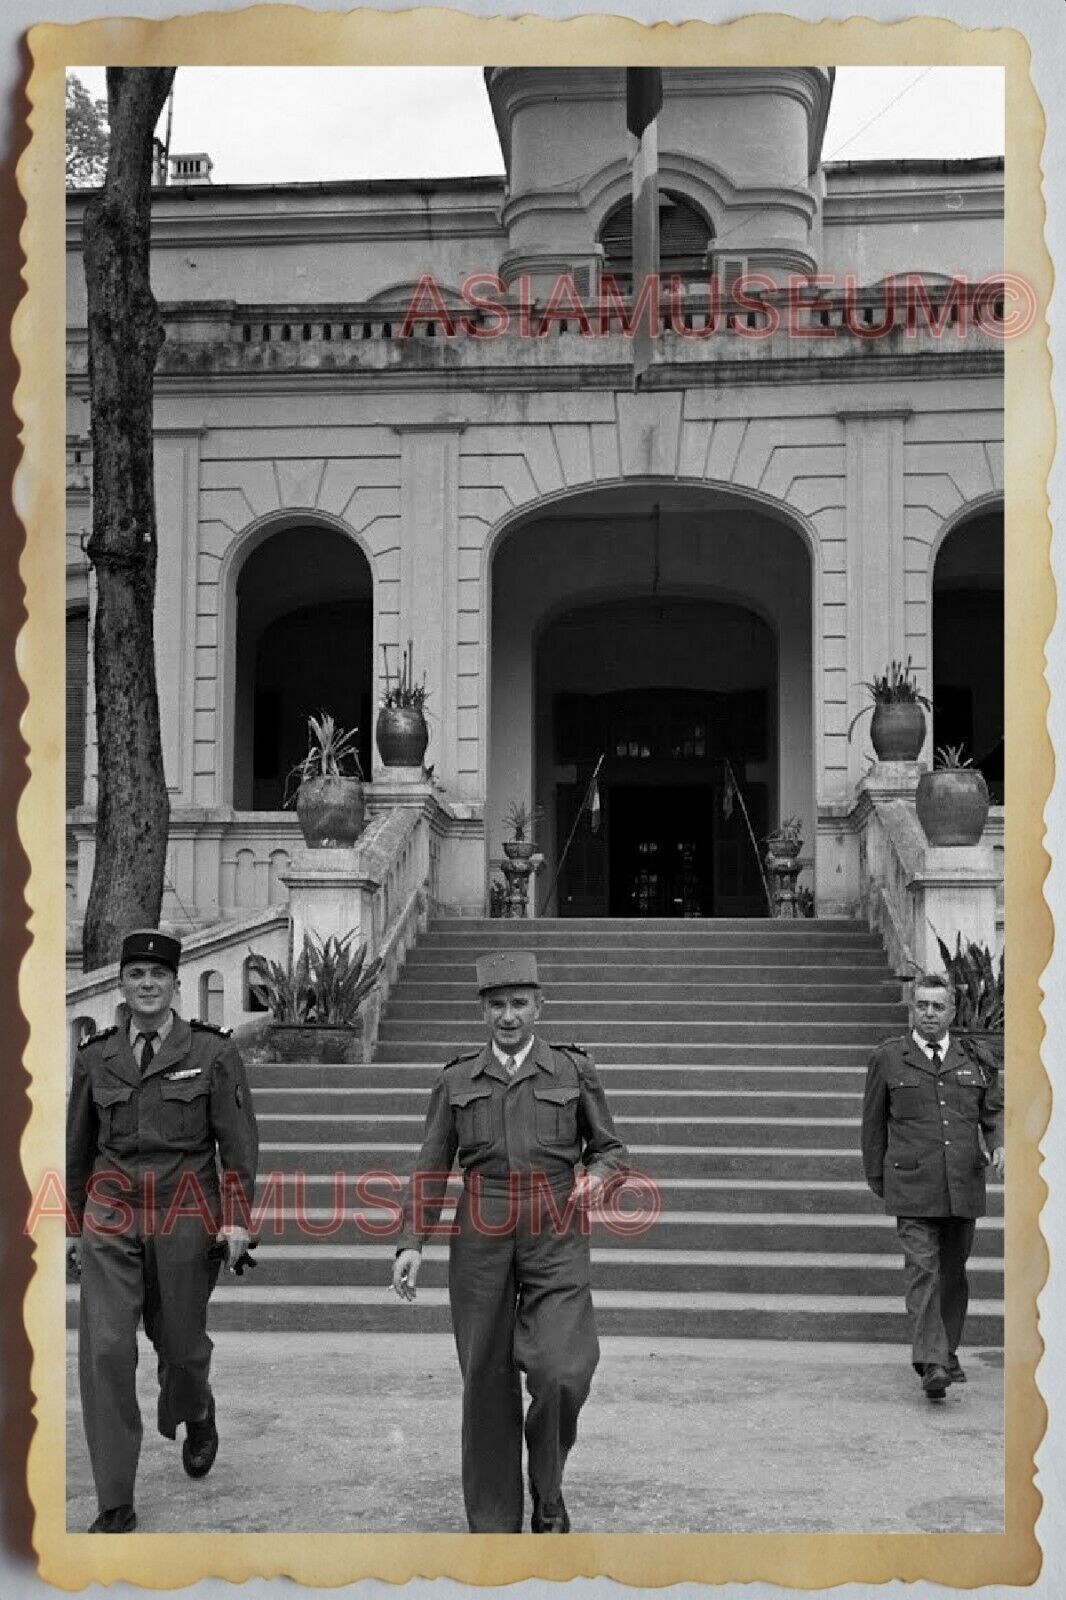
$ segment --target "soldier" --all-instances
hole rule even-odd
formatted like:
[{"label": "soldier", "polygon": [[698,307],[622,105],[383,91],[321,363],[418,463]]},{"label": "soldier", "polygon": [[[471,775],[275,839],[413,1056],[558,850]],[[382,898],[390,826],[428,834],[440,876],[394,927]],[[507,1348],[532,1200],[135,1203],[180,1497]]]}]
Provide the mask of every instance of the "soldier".
[{"label": "soldier", "polygon": [[976,1219],[985,1213],[985,1165],[1001,1180],[1004,1173],[1003,1100],[996,1065],[981,1046],[952,1040],[949,1029],[955,1013],[954,995],[945,977],[926,973],[915,980],[913,1032],[880,1045],[870,1061],[865,1088],[861,1142],[866,1181],[895,1219],[905,1258],[906,1302],[912,1325],[912,1360],[929,1400],[942,1400],[949,1384],[967,1381],[956,1352],[962,1335],[968,1299],[966,1264],[972,1247]]},{"label": "soldier", "polygon": [[143,1429],[135,1389],[138,1323],[141,1317],[158,1355],[158,1428],[170,1440],[185,1423],[182,1459],[185,1471],[196,1479],[209,1473],[218,1448],[214,1401],[208,1380],[212,1345],[206,1331],[207,1306],[225,1253],[228,1268],[239,1271],[252,1241],[233,1217],[247,1219],[254,1185],[258,1140],[251,1096],[241,1055],[223,1030],[183,1019],[172,1010],[182,945],[155,929],[127,934],[121,947],[119,1024],[84,1041],[77,1054],[68,1109],[67,1150],[68,1205],[76,1235],[67,1248],[73,1268],[80,1274],[79,1373],[84,1425],[99,1505],[90,1533],[127,1533],[136,1527],[133,1491]]},{"label": "soldier", "polygon": [[484,956],[477,963],[477,982],[490,1040],[482,1050],[447,1063],[432,1092],[423,1143],[405,1199],[404,1229],[393,1267],[393,1287],[403,1300],[414,1300],[423,1244],[439,1215],[448,1173],[457,1152],[464,1182],[451,1239],[449,1285],[452,1319],[463,1383],[462,1474],[470,1531],[521,1532],[523,1524],[522,1401],[520,1373],[524,1372],[530,1401],[525,1423],[534,1533],[568,1533],[571,1526],[562,1495],[563,1470],[599,1356],[589,1282],[588,1206],[626,1171],[627,1154],[616,1133],[593,1061],[577,1047],[553,1047],[533,1032],[543,1002],[534,953],[515,951]]}]

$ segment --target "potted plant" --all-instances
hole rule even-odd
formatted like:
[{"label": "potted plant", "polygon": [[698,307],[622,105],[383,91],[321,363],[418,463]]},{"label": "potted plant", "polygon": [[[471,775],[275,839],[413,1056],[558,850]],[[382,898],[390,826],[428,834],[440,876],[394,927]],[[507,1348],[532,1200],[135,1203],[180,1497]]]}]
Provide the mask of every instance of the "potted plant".
[{"label": "potted plant", "polygon": [[314,848],[350,846],[357,840],[364,828],[365,806],[361,768],[356,747],[357,730],[340,730],[329,712],[308,716],[308,754],[290,771],[289,780],[296,779],[295,808],[306,845]]},{"label": "potted plant", "polygon": [[792,816],[783,820],[778,827],[765,837],[764,842],[769,853],[774,856],[791,860],[798,856],[802,847],[802,819]]},{"label": "potted plant", "polygon": [[956,1009],[952,1032],[971,1053],[985,1051],[995,1065],[1002,1067],[1004,1055],[1005,993],[1005,956],[1001,954],[997,965],[987,946],[970,941],[963,945],[962,934],[957,933],[954,953],[937,934],[940,954],[947,974],[955,989]]},{"label": "potted plant", "polygon": [[270,1011],[273,1020],[270,1032],[271,1051],[276,1061],[354,1062],[363,1060],[363,1033],[360,1012],[376,982],[382,965],[380,958],[366,963],[367,943],[352,951],[354,932],[320,941],[308,930],[300,954],[288,970],[260,954],[252,951],[247,964],[249,984],[258,1001]]},{"label": "potted plant", "polygon": [[930,845],[937,846],[975,845],[980,842],[989,810],[989,794],[983,774],[973,767],[971,759],[963,759],[963,745],[940,747],[936,752],[934,768],[920,777],[915,800],[917,814]]},{"label": "potted plant", "polygon": [[510,860],[529,860],[534,852],[533,831],[536,824],[542,819],[543,811],[539,806],[532,810],[522,801],[511,801],[503,819],[505,826],[511,834],[503,840],[503,851]]},{"label": "potted plant", "polygon": [[872,698],[870,704],[861,708],[848,727],[849,742],[855,726],[866,712],[873,711],[870,732],[871,742],[880,761],[911,761],[917,759],[924,743],[926,726],[924,711],[931,710],[930,700],[918,691],[916,679],[909,656],[905,665],[893,660],[882,675],[863,683]]},{"label": "potted plant", "polygon": [[385,678],[385,687],[376,727],[376,741],[383,764],[387,767],[422,767],[429,736],[424,710],[427,693],[424,674],[421,683],[414,682],[413,653],[413,640],[409,638],[395,681],[390,671],[387,646],[382,644]]}]

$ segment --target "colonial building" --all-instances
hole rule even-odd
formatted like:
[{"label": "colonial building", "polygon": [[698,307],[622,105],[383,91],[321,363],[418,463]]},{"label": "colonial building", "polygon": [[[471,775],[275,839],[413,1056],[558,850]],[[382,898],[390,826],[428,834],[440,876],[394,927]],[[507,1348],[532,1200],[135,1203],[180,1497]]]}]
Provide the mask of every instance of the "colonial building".
[{"label": "colonial building", "polygon": [[[869,841],[869,808],[892,789],[869,782],[868,718],[847,736],[869,680],[908,657],[933,708],[926,748],[963,741],[1003,799],[1002,161],[823,162],[831,70],[777,68],[668,70],[659,127],[663,328],[651,368],[636,390],[624,320],[633,260],[623,72],[605,68],[491,68],[484,74],[507,169],[504,177],[254,186],[212,184],[206,155],[181,163],[153,206],[153,278],[168,330],[156,377],[156,475],[160,547],[156,634],[172,833],[164,914],[177,928],[228,926],[285,909],[300,843],[285,778],[306,747],[306,714],[323,706],[358,734],[377,830],[412,805],[423,820],[429,906],[453,914],[484,915],[510,800],[543,808],[533,911],[564,915],[760,915],[766,912],[744,810],[731,799],[732,768],[756,837],[788,815],[802,819],[806,873],[820,916],[866,915],[905,950],[898,871]],[[76,948],[93,865],[94,750],[90,655],[92,584],[80,544],[90,518],[85,296],[79,256],[83,195],[69,196],[68,729],[71,948]],[[430,777],[405,786],[381,768],[372,733],[384,682],[410,639],[428,691]],[[552,876],[599,757],[600,828],[580,827],[549,904]],[[1001,877],[1002,811],[995,805],[986,837]]]}]

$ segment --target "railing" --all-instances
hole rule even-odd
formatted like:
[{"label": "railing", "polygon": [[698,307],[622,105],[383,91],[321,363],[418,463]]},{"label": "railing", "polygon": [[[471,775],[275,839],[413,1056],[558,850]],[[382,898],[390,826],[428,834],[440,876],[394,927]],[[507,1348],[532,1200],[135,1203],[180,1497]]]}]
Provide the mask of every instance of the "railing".
[{"label": "railing", "polygon": [[[268,908],[236,922],[225,923],[184,937],[177,1007],[186,1017],[232,1027],[261,1018],[262,1012],[250,1008],[245,967],[251,948],[285,965],[289,956],[289,916],[286,908]],[[70,1060],[85,1032],[112,1025],[119,998],[117,962],[67,982],[67,1017]]]},{"label": "railing", "polygon": [[854,815],[858,835],[860,907],[871,927],[881,933],[892,967],[903,978],[920,971],[940,969],[939,937],[952,944],[957,934],[994,950],[1002,948],[1003,912],[1003,815],[1000,807],[990,816],[979,845],[931,849],[916,815],[912,790],[905,784],[879,788],[876,783],[862,790]]}]

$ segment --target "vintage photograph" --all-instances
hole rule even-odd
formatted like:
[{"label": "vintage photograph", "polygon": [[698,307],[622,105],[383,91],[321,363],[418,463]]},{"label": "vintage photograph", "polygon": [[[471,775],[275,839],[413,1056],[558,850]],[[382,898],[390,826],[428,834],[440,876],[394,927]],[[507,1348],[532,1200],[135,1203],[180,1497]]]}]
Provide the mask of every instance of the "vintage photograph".
[{"label": "vintage photograph", "polygon": [[[300,72],[198,68],[71,71],[67,79],[67,806],[70,1280],[67,1526],[91,1531],[998,1532],[1003,1522],[1004,527],[1002,345],[1034,307],[1003,271],[1003,73],[939,68],[935,93],[968,113],[948,120],[922,81],[929,69],[506,67]],[[363,151],[360,176],[337,177],[290,94],[365,104],[409,130]],[[904,125],[901,155],[854,154],[906,97],[930,144]],[[336,1497],[291,1490],[337,1451]],[[372,1473],[339,1468],[354,1431],[375,1438]],[[451,127],[457,176],[440,160],[435,124]]]},{"label": "vintage photograph", "polygon": [[1014,470],[1020,427],[1041,463],[1045,258],[1017,248],[1032,156],[1014,135],[1019,61],[991,49],[863,50],[753,47],[581,50],[503,23],[418,42],[337,27],[286,59],[251,13],[190,44],[178,28],[97,50],[36,30],[22,355],[27,439],[28,746],[66,755],[33,773],[38,817],[22,823],[46,926],[26,967],[35,1117],[23,1153],[39,1267],[27,1303],[40,1407],[30,1478],[50,1580],[152,1579],[165,1549],[185,1580],[285,1573],[306,1583],[448,1575],[479,1583],[603,1574],[634,1583],[781,1578],[1024,1582],[1039,1567],[1031,1463],[1044,1418],[1036,1388],[1042,1078],[1036,988],[1047,927],[1036,816],[1049,784],[1038,657],[1046,622],[1044,515]]}]

